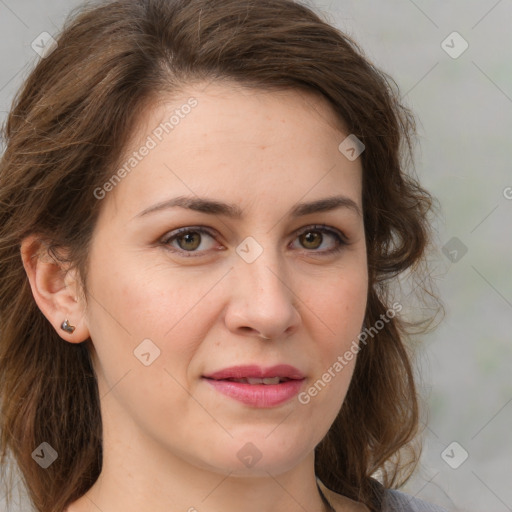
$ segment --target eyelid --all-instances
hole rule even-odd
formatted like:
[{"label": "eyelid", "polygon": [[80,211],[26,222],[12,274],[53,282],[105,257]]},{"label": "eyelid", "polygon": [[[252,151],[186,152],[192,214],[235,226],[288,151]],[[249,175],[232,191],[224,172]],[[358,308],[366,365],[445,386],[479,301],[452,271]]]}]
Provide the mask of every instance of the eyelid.
[{"label": "eyelid", "polygon": [[327,225],[319,224],[314,224],[306,226],[305,228],[300,228],[293,233],[296,235],[301,234],[308,231],[313,231],[317,230],[322,232],[326,232],[330,234],[339,236],[341,240],[344,244],[348,245],[350,244],[349,239],[345,234],[345,233],[337,228],[332,227]]},{"label": "eyelid", "polygon": [[220,235],[210,228],[202,226],[187,226],[182,228],[178,228],[169,232],[160,239],[160,243],[167,244],[171,241],[176,238],[181,234],[192,232],[198,232],[202,234],[206,234],[213,238],[215,238]]}]

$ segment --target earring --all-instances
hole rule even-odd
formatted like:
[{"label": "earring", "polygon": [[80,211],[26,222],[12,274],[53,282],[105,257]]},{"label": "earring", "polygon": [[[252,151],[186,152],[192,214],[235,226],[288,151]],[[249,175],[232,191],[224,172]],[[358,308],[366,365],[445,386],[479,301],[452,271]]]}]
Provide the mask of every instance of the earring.
[{"label": "earring", "polygon": [[61,329],[69,333],[73,333],[75,329],[75,327],[69,324],[68,320],[66,319],[61,325]]}]

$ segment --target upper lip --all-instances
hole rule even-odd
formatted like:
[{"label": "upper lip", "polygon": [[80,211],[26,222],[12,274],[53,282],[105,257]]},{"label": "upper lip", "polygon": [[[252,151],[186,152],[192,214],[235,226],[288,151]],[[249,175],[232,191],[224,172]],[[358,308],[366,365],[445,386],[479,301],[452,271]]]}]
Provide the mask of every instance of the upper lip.
[{"label": "upper lip", "polygon": [[207,378],[218,380],[233,378],[233,379],[254,378],[269,378],[278,377],[299,380],[305,378],[301,371],[290,365],[284,364],[281,364],[266,368],[255,365],[232,366],[203,376]]}]

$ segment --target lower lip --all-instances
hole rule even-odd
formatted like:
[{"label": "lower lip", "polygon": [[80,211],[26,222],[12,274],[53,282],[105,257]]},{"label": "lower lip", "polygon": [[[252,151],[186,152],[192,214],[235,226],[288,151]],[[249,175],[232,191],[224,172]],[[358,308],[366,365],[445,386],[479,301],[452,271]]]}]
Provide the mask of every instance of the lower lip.
[{"label": "lower lip", "polygon": [[216,390],[247,405],[263,408],[273,407],[282,404],[298,394],[304,380],[291,380],[277,384],[265,385],[267,384],[249,384],[230,381],[209,379],[205,378]]}]

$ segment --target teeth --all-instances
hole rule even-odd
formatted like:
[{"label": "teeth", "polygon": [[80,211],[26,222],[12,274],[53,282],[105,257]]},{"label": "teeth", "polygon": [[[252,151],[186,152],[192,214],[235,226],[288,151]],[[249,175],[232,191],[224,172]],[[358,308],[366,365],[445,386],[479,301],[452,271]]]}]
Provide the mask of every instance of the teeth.
[{"label": "teeth", "polygon": [[253,385],[259,385],[263,384],[268,385],[272,385],[279,384],[280,380],[280,377],[274,377],[272,378],[251,378],[235,379],[231,379],[232,381],[240,383],[247,383]]},{"label": "teeth", "polygon": [[[279,377],[275,377],[273,378],[266,378],[262,379],[264,384],[268,384],[266,385],[273,384],[279,384],[280,380],[280,378]],[[249,378],[249,383],[251,383]]]}]

